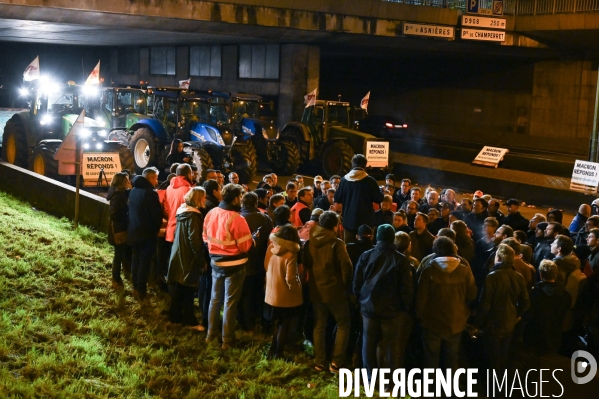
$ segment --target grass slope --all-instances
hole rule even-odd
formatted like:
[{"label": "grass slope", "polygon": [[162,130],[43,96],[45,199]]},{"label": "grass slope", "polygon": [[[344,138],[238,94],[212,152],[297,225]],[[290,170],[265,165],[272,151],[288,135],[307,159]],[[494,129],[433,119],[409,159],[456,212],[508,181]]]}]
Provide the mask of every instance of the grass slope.
[{"label": "grass slope", "polygon": [[129,398],[155,397],[178,398],[274,398],[284,397],[329,398],[338,397],[338,379],[329,373],[317,374],[310,369],[311,360],[303,354],[295,356],[296,363],[266,360],[264,354],[269,338],[238,334],[241,347],[222,353],[220,348],[204,343],[205,334],[197,334],[181,328],[167,329],[167,318],[163,311],[168,307],[168,296],[157,294],[152,296],[150,305],[142,307],[131,297],[131,286],[126,283],[126,292],[119,294],[113,291],[110,282],[111,247],[107,244],[105,236],[83,227],[74,232],[70,220],[51,217],[5,194],[0,193],[0,339],[0,397]]}]

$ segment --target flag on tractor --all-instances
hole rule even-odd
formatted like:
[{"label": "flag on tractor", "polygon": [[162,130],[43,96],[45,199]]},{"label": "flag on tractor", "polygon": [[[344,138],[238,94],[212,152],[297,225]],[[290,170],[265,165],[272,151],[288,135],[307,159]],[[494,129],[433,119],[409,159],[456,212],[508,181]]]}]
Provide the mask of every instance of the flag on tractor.
[{"label": "flag on tractor", "polygon": [[366,95],[361,101],[360,106],[360,108],[366,110],[367,113],[368,111],[367,112],[368,107],[370,94],[370,90]]},{"label": "flag on tractor", "polygon": [[179,88],[185,89],[188,90],[190,85],[190,82],[191,78],[186,79],[188,80],[183,80],[179,81]]},{"label": "flag on tractor", "polygon": [[93,70],[90,74],[85,83],[86,86],[91,85],[99,85],[100,83],[100,60]]},{"label": "flag on tractor", "polygon": [[26,81],[31,81],[36,80],[40,78],[39,57],[40,56],[36,56],[36,57],[26,68],[23,75],[23,80]]},{"label": "flag on tractor", "polygon": [[304,107],[314,106],[316,103],[317,92],[317,88],[311,92],[304,96],[306,106]]}]

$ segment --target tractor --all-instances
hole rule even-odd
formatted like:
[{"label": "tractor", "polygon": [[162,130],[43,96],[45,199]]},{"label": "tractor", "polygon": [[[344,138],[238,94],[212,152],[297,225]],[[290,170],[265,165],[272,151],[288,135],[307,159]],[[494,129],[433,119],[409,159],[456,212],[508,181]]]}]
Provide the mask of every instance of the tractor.
[{"label": "tractor", "polygon": [[229,114],[229,126],[239,142],[245,143],[248,147],[246,152],[248,159],[253,159],[253,165],[258,162],[266,164],[272,168],[275,173],[283,175],[290,175],[296,172],[299,165],[299,153],[294,142],[280,139],[280,133],[272,120],[268,121],[261,117],[261,110],[265,106],[260,96],[249,94],[234,94],[211,92],[215,98],[211,106],[211,112],[215,114]]},{"label": "tractor", "polygon": [[300,122],[290,122],[285,125],[281,133],[281,140],[293,142],[299,151],[301,163],[306,167],[311,165],[320,170],[327,176],[338,175],[343,175],[351,170],[351,159],[355,153],[366,154],[367,141],[381,141],[374,136],[353,130],[353,112],[348,102],[317,100],[316,104],[305,108]]},{"label": "tractor", "polygon": [[211,103],[214,97],[209,94],[196,92],[178,88],[161,88],[153,90],[150,97],[152,101],[152,117],[140,120],[131,126],[132,136],[129,140],[129,146],[134,156],[136,168],[139,172],[148,166],[166,167],[166,160],[172,140],[179,138],[184,142],[185,150],[196,154],[201,162],[199,166],[203,170],[215,167],[226,173],[233,171],[238,174],[242,183],[249,183],[256,172],[256,166],[252,159],[247,156],[247,146],[242,143],[237,143],[236,139],[226,125],[228,121],[227,115],[218,115],[211,111]]},{"label": "tractor", "polygon": [[[28,111],[17,113],[8,121],[4,130],[2,152],[3,159],[7,162],[28,169],[45,176],[60,179],[58,175],[58,163],[54,158],[55,153],[79,116],[82,110],[88,107],[88,100],[97,94],[93,88],[78,86],[71,82],[66,85],[61,85],[44,81],[39,83],[40,86],[26,92],[31,105]],[[84,152],[88,150],[96,152],[114,152],[119,153],[122,167],[126,169],[132,168],[133,164],[131,155],[126,146],[120,143],[106,141],[108,132],[102,124],[91,118],[85,117],[86,136],[82,138],[82,145]]]}]

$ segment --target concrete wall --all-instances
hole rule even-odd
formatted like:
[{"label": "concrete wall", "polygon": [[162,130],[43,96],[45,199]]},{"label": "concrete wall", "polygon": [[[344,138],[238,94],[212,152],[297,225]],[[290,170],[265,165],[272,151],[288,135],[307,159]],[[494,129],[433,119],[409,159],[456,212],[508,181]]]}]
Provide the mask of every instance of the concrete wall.
[{"label": "concrete wall", "polygon": [[[74,216],[75,204],[75,188],[35,173],[0,161],[0,190],[1,190],[29,203],[37,209],[58,217],[66,217],[72,220]],[[79,223],[107,233],[109,222],[109,203],[103,198],[80,190],[80,204]]]},{"label": "concrete wall", "polygon": [[[276,80],[244,79],[239,78],[238,67],[238,60],[239,54],[237,45],[222,45],[222,66],[220,78],[208,77],[192,77],[191,85],[193,89],[256,94],[264,96],[278,97],[278,121],[285,121],[296,120],[300,118],[303,110],[303,96],[319,86],[320,62],[320,48],[316,46],[296,44],[283,44],[280,49],[280,78]],[[151,86],[158,87],[172,86],[177,87],[179,81],[190,77],[189,70],[189,46],[178,46],[176,53],[176,75],[172,76],[156,75],[150,75],[150,51],[148,47],[134,48],[130,51],[139,51],[139,75],[118,75],[118,49],[111,50],[110,79],[118,84],[138,84],[140,80],[147,81]]]}]

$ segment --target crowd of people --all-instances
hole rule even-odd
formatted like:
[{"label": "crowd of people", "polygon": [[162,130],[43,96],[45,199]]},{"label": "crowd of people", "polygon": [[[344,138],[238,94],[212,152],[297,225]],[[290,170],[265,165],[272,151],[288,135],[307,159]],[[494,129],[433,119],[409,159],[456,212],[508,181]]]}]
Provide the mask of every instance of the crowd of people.
[{"label": "crowd of people", "polygon": [[[314,370],[337,372],[341,367],[396,368],[408,366],[456,368],[463,361],[500,370],[509,366],[510,348],[519,345],[539,357],[550,353],[572,353],[583,336],[588,350],[598,355],[599,335],[599,201],[581,205],[570,226],[565,227],[561,210],[538,213],[528,221],[519,211],[520,201],[508,199],[504,215],[500,201],[479,191],[457,202],[454,190],[414,187],[409,179],[396,180],[395,175],[387,175],[383,186],[367,173],[365,156],[357,154],[352,160],[352,170],[344,176],[314,177],[314,186],[306,186],[300,174],[281,187],[276,174],[267,174],[252,192],[232,172],[226,177],[218,170],[199,171],[188,163],[173,163],[167,179],[159,184],[159,170],[150,167],[132,178],[126,171],[114,175],[109,192],[111,227],[108,240],[114,247],[112,278],[114,289],[123,289],[123,275],[132,281],[134,297],[145,303],[149,276],[171,295],[169,322],[206,332],[206,342],[217,342],[224,351],[236,345],[236,329],[273,334],[268,357],[285,359],[304,345],[313,346]],[[484,344],[472,359],[459,358],[468,345]]]}]

